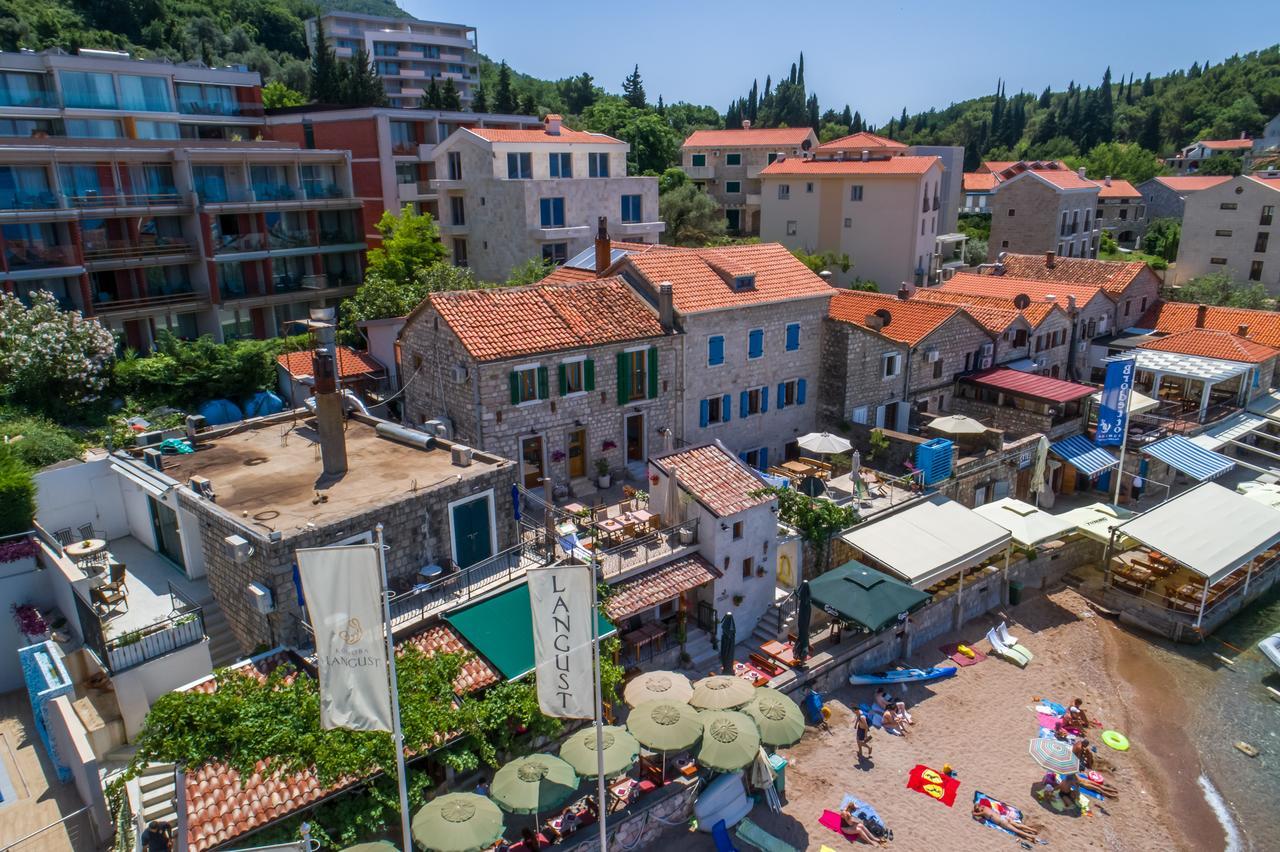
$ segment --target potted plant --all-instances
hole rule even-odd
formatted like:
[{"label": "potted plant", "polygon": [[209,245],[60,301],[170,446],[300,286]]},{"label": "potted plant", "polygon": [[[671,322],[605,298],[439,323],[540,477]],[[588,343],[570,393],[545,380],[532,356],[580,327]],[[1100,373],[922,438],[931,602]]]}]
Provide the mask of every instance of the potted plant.
[{"label": "potted plant", "polygon": [[642,490],[634,490],[632,495],[633,507],[635,509],[639,509],[649,504],[649,497],[648,493]]},{"label": "potted plant", "polygon": [[28,604],[15,604],[11,606],[11,611],[19,629],[23,635],[28,645],[47,640],[50,635],[50,628],[48,623],[35,606]]},{"label": "potted plant", "polygon": [[735,608],[741,606],[744,600],[744,595],[740,594],[735,594],[732,598]]},{"label": "potted plant", "polygon": [[875,429],[871,431],[868,439],[869,443],[868,460],[875,460],[889,449],[889,438],[879,429]]},{"label": "potted plant", "polygon": [[596,458],[595,465],[598,486],[602,489],[606,489],[610,487],[612,482],[609,463],[605,458]]}]

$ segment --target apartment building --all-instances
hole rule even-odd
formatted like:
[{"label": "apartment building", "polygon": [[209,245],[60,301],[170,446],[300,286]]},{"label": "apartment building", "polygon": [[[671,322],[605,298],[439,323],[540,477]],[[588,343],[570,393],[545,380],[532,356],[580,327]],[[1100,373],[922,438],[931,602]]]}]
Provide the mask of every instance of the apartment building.
[{"label": "apartment building", "polygon": [[1096,222],[1103,232],[1110,234],[1122,248],[1135,248],[1145,232],[1147,222],[1145,205],[1142,200],[1142,194],[1128,181],[1107,176],[1099,182],[1098,205],[1096,212]]},{"label": "apartment building", "polygon": [[40,289],[53,293],[64,307],[101,319],[128,347],[146,351],[163,328],[185,339],[208,333],[217,340],[273,336],[314,307],[332,306],[359,284],[365,246],[351,192],[349,156],[345,151],[307,150],[259,140],[263,127],[257,74],[130,60],[126,55],[22,54],[0,56],[0,133],[9,134],[0,148],[0,287],[23,298]]},{"label": "apartment building", "polygon": [[946,291],[936,288],[918,288],[909,293],[911,300],[941,303],[957,306],[987,330],[994,345],[991,351],[979,353],[972,359],[967,358],[962,372],[1000,367],[1046,376],[1064,375],[1068,348],[1061,343],[1070,335],[1072,323],[1065,310],[1055,302],[1034,301],[1019,310],[1006,299],[996,296],[979,296],[971,293]]},{"label": "apartment building", "polygon": [[1242,133],[1240,138],[1223,140],[1201,140],[1185,147],[1173,156],[1165,160],[1166,164],[1183,175],[1195,174],[1204,160],[1220,154],[1226,154],[1240,158],[1250,153],[1254,142]]},{"label": "apartment building", "polygon": [[1194,193],[1230,181],[1231,176],[1192,176],[1162,176],[1149,179],[1138,186],[1145,208],[1148,222],[1163,218],[1171,218],[1181,221],[1183,217],[1186,199]]},{"label": "apartment building", "polygon": [[1173,284],[1181,284],[1199,276],[1214,272],[1226,272],[1239,281],[1261,283],[1271,295],[1280,295],[1280,235],[1271,234],[1276,230],[1276,210],[1280,202],[1280,172],[1260,172],[1238,176],[1216,186],[1197,192],[1186,200],[1182,232]]},{"label": "apartment building", "polygon": [[694,131],[681,146],[681,167],[694,183],[713,198],[724,214],[728,233],[735,235],[752,236],[761,234],[761,171],[781,156],[798,157],[812,152],[818,145],[817,135],[809,128],[752,128],[750,121],[744,121],[741,129]]},{"label": "apartment building", "polygon": [[418,107],[433,78],[439,88],[450,80],[458,91],[464,108],[470,104],[479,81],[479,58],[475,28],[467,25],[425,21],[409,18],[387,17],[331,10],[306,22],[307,45],[313,50],[320,26],[338,59],[350,60],[362,45],[383,81],[389,105],[408,109]]},{"label": "apartment building", "polygon": [[614,234],[632,242],[656,242],[665,226],[659,217],[657,178],[626,175],[629,144],[604,134],[573,130],[563,125],[560,115],[548,115],[542,127],[534,129],[461,128],[437,145],[433,154],[436,176],[429,185],[439,193],[441,235],[455,265],[471,267],[482,281],[503,281],[517,265],[537,256],[560,265],[592,245],[599,218],[611,220]]},{"label": "apartment building", "polygon": [[1162,282],[1158,275],[1145,263],[1137,261],[1128,262],[1099,260],[1086,258],[1067,258],[1048,253],[1037,255],[1015,254],[1009,253],[985,273],[992,275],[1006,275],[1016,279],[1100,287],[1116,304],[1112,325],[1116,330],[1133,326],[1141,315],[1158,300]]},{"label": "apartment building", "polygon": [[1097,257],[1100,230],[1096,215],[1100,185],[1086,177],[1083,168],[1075,172],[1059,161],[1020,161],[1012,163],[999,162],[985,163],[979,171],[993,174],[993,185],[987,206],[992,216],[988,260],[995,260],[1001,252],[1032,254],[1052,251],[1060,257]]},{"label": "apartment building", "polygon": [[272,138],[308,148],[337,148],[350,150],[353,192],[362,202],[362,232],[370,243],[380,239],[375,227],[384,211],[398,211],[407,205],[419,213],[428,213],[439,222],[441,218],[439,191],[430,185],[436,177],[434,154],[437,145],[461,127],[505,129],[536,129],[543,124],[535,117],[401,108],[351,108],[310,105],[272,110],[266,117],[266,133]]}]

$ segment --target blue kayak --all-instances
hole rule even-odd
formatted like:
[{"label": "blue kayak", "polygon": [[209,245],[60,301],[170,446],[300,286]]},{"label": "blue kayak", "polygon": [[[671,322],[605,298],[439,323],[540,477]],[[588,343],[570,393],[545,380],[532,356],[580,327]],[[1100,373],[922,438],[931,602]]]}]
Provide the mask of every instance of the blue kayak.
[{"label": "blue kayak", "polygon": [[923,683],[935,681],[951,677],[956,674],[957,668],[953,666],[943,666],[924,669],[909,669],[863,674],[852,674],[849,678],[850,685],[880,685],[910,683]]}]

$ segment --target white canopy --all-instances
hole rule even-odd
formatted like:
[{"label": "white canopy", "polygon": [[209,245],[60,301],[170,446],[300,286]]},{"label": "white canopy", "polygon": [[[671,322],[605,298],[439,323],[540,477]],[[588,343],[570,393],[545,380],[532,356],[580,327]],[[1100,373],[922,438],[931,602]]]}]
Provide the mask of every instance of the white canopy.
[{"label": "white canopy", "polygon": [[1269,421],[1263,416],[1242,411],[1228,417],[1201,433],[1188,440],[1208,450],[1217,451],[1225,445],[1234,440],[1240,440],[1265,425]]},{"label": "white canopy", "polygon": [[1253,558],[1280,541],[1280,512],[1212,482],[1205,482],[1120,525],[1121,532],[1180,563],[1215,584]]},{"label": "white canopy", "polygon": [[1062,515],[1054,515],[1022,501],[1012,498],[1004,498],[975,508],[976,513],[1009,531],[1016,544],[1029,547],[1060,537],[1075,526]]},{"label": "white canopy", "polygon": [[1105,358],[1104,362],[1132,359],[1137,359],[1137,370],[1205,381],[1214,385],[1250,371],[1251,365],[1244,363],[1149,349],[1134,349],[1122,354]]},{"label": "white canopy", "polygon": [[798,446],[807,451],[819,454],[836,454],[848,452],[852,449],[851,442],[840,436],[825,432],[819,433],[809,433],[800,437],[797,441]]},{"label": "white canopy", "polygon": [[1246,497],[1273,508],[1280,509],[1280,484],[1252,481],[1239,484],[1235,490]]},{"label": "white canopy", "polygon": [[[1064,522],[1068,522],[1080,532],[1104,543],[1110,540],[1111,531],[1133,516],[1135,512],[1107,503],[1097,502],[1087,506],[1075,508],[1059,516]],[[1123,536],[1116,543],[1122,544]]]},{"label": "white canopy", "polygon": [[[1145,413],[1158,407],[1160,402],[1135,390],[1132,390],[1129,398],[1128,411],[1129,415]],[[1101,405],[1101,391],[1093,393],[1090,397],[1096,409]]]},{"label": "white canopy", "polygon": [[841,536],[843,540],[870,559],[886,568],[918,589],[926,588],[960,570],[978,563],[1007,546],[1011,537],[1007,530],[962,505],[940,495],[934,495],[901,511],[859,525]]}]

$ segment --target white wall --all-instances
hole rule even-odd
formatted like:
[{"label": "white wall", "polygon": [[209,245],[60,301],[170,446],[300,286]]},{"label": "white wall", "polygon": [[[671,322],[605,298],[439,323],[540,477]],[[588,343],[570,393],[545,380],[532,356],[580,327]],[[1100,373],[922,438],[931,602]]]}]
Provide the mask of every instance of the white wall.
[{"label": "white wall", "polygon": [[86,730],[74,711],[69,696],[64,695],[56,698],[50,703],[50,712],[47,718],[49,733],[56,745],[58,753],[70,768],[73,781],[83,803],[89,806],[100,836],[107,836],[110,832],[110,820],[99,774],[99,765],[89,742]]},{"label": "white wall", "polygon": [[156,550],[156,544],[148,493],[140,486],[127,479],[116,476],[125,520],[125,531],[120,535],[131,535],[140,543],[152,550]]},{"label": "white wall", "polygon": [[[19,630],[10,609],[13,605],[33,604],[45,615],[56,602],[45,571],[37,571],[35,558],[24,558],[13,562],[0,564],[0,693],[23,688],[23,675],[16,649],[27,644]],[[76,617],[73,610],[69,618]]]},{"label": "white wall", "polygon": [[[713,582],[713,602],[718,615],[733,612],[736,634],[741,642],[752,633],[758,620],[775,598],[777,553],[777,519],[766,504],[723,518],[717,518],[699,504],[694,504],[699,518],[698,540],[700,554],[724,575]],[[750,578],[742,576],[742,562],[749,557],[753,560],[753,570]],[[733,540],[733,524],[739,521],[744,523],[743,537]],[[740,605],[733,602],[734,595],[743,595]],[[764,568],[764,576],[758,576],[758,568]],[[722,523],[729,529],[721,530]]]},{"label": "white wall", "polygon": [[151,704],[161,696],[212,673],[212,663],[209,651],[209,643],[207,639],[201,642],[149,661],[125,672],[114,675],[112,679],[119,708],[124,721],[126,736],[132,742],[141,728]]},{"label": "white wall", "polygon": [[396,354],[396,342],[404,324],[404,317],[371,321],[360,325],[362,333],[366,336],[368,353],[386,369],[393,388],[399,388],[399,377],[397,373]]},{"label": "white wall", "polygon": [[118,475],[111,470],[109,457],[60,468],[44,470],[36,474],[37,494],[37,517],[42,526],[51,533],[59,529],[68,528],[74,530],[86,523],[91,523],[104,538],[111,539],[128,534],[129,530],[122,503]]},{"label": "white wall", "polygon": [[179,524],[179,533],[182,544],[186,575],[192,579],[198,579],[207,575],[204,560],[204,553],[201,543],[199,532],[199,520],[196,516],[173,499],[170,505],[176,507]]}]

